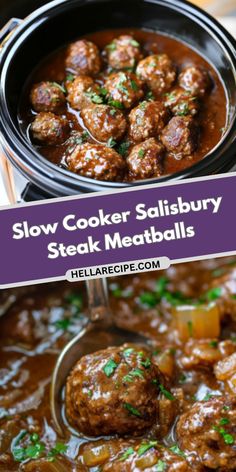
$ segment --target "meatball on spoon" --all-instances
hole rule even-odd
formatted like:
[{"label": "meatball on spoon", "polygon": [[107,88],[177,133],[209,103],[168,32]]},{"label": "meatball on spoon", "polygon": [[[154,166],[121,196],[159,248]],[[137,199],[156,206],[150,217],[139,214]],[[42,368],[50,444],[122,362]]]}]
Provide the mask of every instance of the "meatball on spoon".
[{"label": "meatball on spoon", "polygon": [[136,333],[118,328],[115,324],[114,317],[111,312],[109,306],[107,284],[106,279],[94,279],[86,282],[88,298],[89,316],[89,320],[87,324],[63,349],[58,359],[53,373],[51,385],[51,410],[56,429],[60,435],[63,435],[65,430],[65,424],[63,420],[62,407],[61,401],[63,388],[65,387],[67,377],[78,360],[83,356],[99,350],[105,349],[109,346],[119,346],[126,343],[131,343],[141,345],[147,345],[147,338]]}]

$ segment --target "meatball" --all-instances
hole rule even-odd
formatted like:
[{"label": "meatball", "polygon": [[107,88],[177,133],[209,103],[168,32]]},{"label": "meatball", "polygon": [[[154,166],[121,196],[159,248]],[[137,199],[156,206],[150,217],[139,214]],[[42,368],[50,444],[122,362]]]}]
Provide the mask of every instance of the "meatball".
[{"label": "meatball", "polygon": [[227,272],[218,277],[214,279],[210,287],[212,289],[218,294],[217,303],[219,307],[222,318],[226,315],[230,315],[234,321],[236,318],[236,297],[235,299],[236,291],[236,268],[228,269]]},{"label": "meatball", "polygon": [[105,54],[109,65],[112,69],[133,69],[137,62],[141,60],[143,56],[140,50],[140,45],[132,36],[128,35],[123,35],[113,40],[110,44],[106,46],[105,50]]},{"label": "meatball", "polygon": [[123,114],[120,110],[114,108],[108,105],[93,105],[93,106],[86,108],[81,111],[81,116],[87,129],[89,130],[93,137],[99,141],[104,142],[108,141],[111,137],[115,140],[121,139],[124,134],[126,130],[127,123],[125,118]]},{"label": "meatball", "polygon": [[107,92],[108,103],[118,108],[130,108],[139,100],[143,97],[142,83],[136,76],[135,74],[128,72],[120,72],[118,73],[114,73],[109,76],[105,83],[105,89]]},{"label": "meatball", "polygon": [[77,110],[80,110],[84,108],[89,106],[94,103],[102,103],[102,99],[99,94],[101,88],[95,83],[91,77],[87,76],[77,76],[74,81],[68,84],[67,88],[68,92],[67,99],[71,107]]},{"label": "meatball", "polygon": [[120,347],[111,347],[83,357],[77,363],[67,380],[66,389],[66,411],[69,422],[80,431],[86,434],[94,436],[117,434],[121,435],[131,433],[135,435],[139,435],[152,425],[158,422],[158,402],[159,384],[163,383],[162,376],[158,368],[149,358],[149,351],[145,350],[140,351],[140,346],[130,345],[125,345]]},{"label": "meatball", "polygon": [[224,382],[226,388],[231,394],[235,394],[236,392],[236,352],[235,352],[227,357],[226,357],[222,360],[219,361],[214,367],[214,372],[216,377],[220,382]]},{"label": "meatball", "polygon": [[47,113],[42,112],[37,115],[35,119],[31,125],[31,133],[34,141],[44,144],[49,145],[54,145],[63,143],[67,138],[69,134],[69,125],[67,120],[54,114],[49,112]]},{"label": "meatball", "polygon": [[180,356],[179,362],[180,366],[186,369],[191,369],[196,368],[205,369],[206,367],[213,368],[214,364],[228,356],[236,351],[236,344],[229,340],[220,341],[209,339],[199,339],[201,340],[190,339],[185,345],[184,349],[184,353]]},{"label": "meatball", "polygon": [[82,144],[78,144],[70,155],[66,159],[69,170],[83,176],[99,180],[112,181],[120,180],[122,179],[125,167],[125,162],[121,156],[114,150],[101,144],[95,144],[86,143]]},{"label": "meatball", "polygon": [[169,153],[179,160],[186,156],[191,155],[195,150],[197,146],[197,141],[198,133],[197,128],[194,122],[191,117],[187,116],[176,116],[171,119],[168,124],[163,130],[161,136],[161,140],[164,145]]},{"label": "meatball", "polygon": [[144,101],[131,111],[129,116],[130,128],[129,132],[131,137],[133,141],[137,142],[142,141],[148,138],[157,136],[159,132],[163,129],[166,123],[168,117],[168,113],[163,104],[159,102],[154,101],[150,102]]},{"label": "meatball", "polygon": [[208,72],[204,69],[200,67],[195,66],[191,66],[184,69],[179,76],[178,82],[180,86],[184,89],[190,91],[194,95],[202,97],[209,89],[211,85],[211,80]]},{"label": "meatball", "polygon": [[73,43],[68,47],[66,59],[66,68],[79,75],[95,75],[100,72],[101,66],[101,60],[99,51],[97,47],[93,42],[83,39],[84,40],[79,40]]},{"label": "meatball", "polygon": [[138,63],[136,72],[138,76],[151,90],[155,94],[160,94],[170,89],[174,82],[176,77],[176,71],[174,66],[170,58],[165,54],[161,54],[157,55],[152,55],[147,57]]},{"label": "meatball", "polygon": [[160,446],[157,440],[150,439],[131,439],[127,440],[119,439],[115,439],[104,442],[98,441],[95,443],[86,444],[83,449],[81,456],[81,463],[86,467],[94,467],[99,466],[100,472],[140,472],[144,470],[151,472],[163,471],[168,472],[190,472],[190,468],[187,463],[181,451],[178,450],[179,454],[175,453],[176,446],[168,448],[164,446]]},{"label": "meatball", "polygon": [[66,100],[63,88],[59,84],[52,82],[47,81],[41,82],[34,85],[30,93],[30,100],[33,107],[35,111],[40,112],[51,112],[58,113],[62,112],[65,107]]},{"label": "meatball", "polygon": [[236,470],[236,450],[235,446],[236,442],[236,398],[232,397],[214,397],[213,399],[203,402],[196,402],[190,410],[180,416],[177,425],[176,432],[180,447],[189,454],[189,459],[194,467],[198,463],[199,465],[222,472],[224,472]]},{"label": "meatball", "polygon": [[193,96],[190,91],[185,90],[179,87],[177,87],[170,92],[171,93],[166,93],[165,98],[165,106],[169,108],[174,115],[184,116],[189,115],[193,116],[197,114],[199,110],[199,102],[196,96]]},{"label": "meatball", "polygon": [[164,149],[161,143],[157,142],[154,138],[151,138],[133,147],[133,148],[127,159],[127,164],[130,171],[137,179],[142,179],[154,177],[159,177],[162,173],[162,161]]}]

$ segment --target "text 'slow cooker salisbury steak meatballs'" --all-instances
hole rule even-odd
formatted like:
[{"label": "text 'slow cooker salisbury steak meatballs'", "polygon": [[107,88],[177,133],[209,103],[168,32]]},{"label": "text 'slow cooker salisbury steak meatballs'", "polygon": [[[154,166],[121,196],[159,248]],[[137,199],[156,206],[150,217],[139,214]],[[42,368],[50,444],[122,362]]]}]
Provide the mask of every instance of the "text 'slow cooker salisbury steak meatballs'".
[{"label": "text 'slow cooker salisbury steak meatballs'", "polygon": [[126,345],[122,347],[112,347],[83,357],[75,366],[67,380],[66,391],[66,413],[69,421],[74,427],[88,435],[95,436],[114,434],[130,434],[139,435],[152,425],[158,422],[159,408],[158,396],[159,390],[159,385],[163,383],[162,376],[158,368],[150,359],[148,351],[142,349],[138,346]]}]

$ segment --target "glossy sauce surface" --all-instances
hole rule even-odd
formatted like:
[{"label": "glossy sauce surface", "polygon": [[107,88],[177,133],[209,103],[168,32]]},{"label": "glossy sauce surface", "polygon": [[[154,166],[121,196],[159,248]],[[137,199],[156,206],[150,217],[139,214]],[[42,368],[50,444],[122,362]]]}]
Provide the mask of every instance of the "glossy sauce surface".
[{"label": "glossy sauce surface", "polygon": [[[86,39],[92,41],[99,47],[100,51],[115,38],[122,34],[130,34],[141,44],[144,55],[157,54],[166,53],[177,67],[178,71],[191,64],[202,67],[209,72],[212,82],[212,89],[202,100],[200,111],[197,117],[197,121],[200,132],[200,137],[197,149],[189,155],[178,160],[172,156],[167,152],[164,159],[162,174],[171,174],[182,170],[190,166],[204,158],[219,142],[224,132],[226,124],[227,108],[227,103],[224,88],[218,75],[212,66],[202,57],[186,45],[172,38],[149,31],[141,30],[123,30],[119,30],[99,32],[86,36]],[[29,92],[32,85],[38,82],[47,80],[64,84],[66,75],[65,66],[66,50],[65,48],[56,52],[39,65],[30,78],[23,95],[19,112],[19,119],[22,130],[29,136],[29,126],[35,117],[35,113],[31,108],[29,101]],[[54,146],[43,145],[37,146],[38,151],[49,160],[57,165],[67,168],[66,161],[67,145],[65,144]],[[64,115],[70,122],[71,129],[80,131],[85,129],[79,112],[67,105],[67,110]],[[107,74],[106,69],[95,77],[98,85],[103,86],[104,82],[104,78]],[[133,180],[138,178],[125,173],[124,180]],[[159,96],[158,100],[165,100],[164,93],[163,96]],[[92,143],[96,142],[89,136],[88,141]],[[175,86],[175,85],[167,92],[171,93]],[[122,142],[128,140],[125,136]]]},{"label": "glossy sauce surface", "polygon": [[[156,471],[156,462],[175,465],[177,469],[167,468],[162,470],[191,470],[208,472],[212,470],[194,458],[192,452],[187,450],[176,435],[176,424],[181,415],[189,414],[197,407],[207,408],[209,402],[219,399],[222,403],[221,409],[229,443],[222,441],[220,448],[213,449],[211,444],[205,444],[202,435],[206,427],[203,423],[195,438],[199,438],[197,455],[205,447],[206,453],[216,461],[222,448],[222,458],[231,455],[223,467],[218,466],[215,470],[225,472],[234,470],[229,464],[236,460],[236,428],[233,417],[228,421],[228,406],[235,396],[236,390],[234,378],[236,371],[234,367],[229,380],[219,380],[214,366],[219,366],[219,360],[233,356],[236,351],[236,261],[231,258],[177,265],[166,271],[118,278],[109,281],[111,305],[117,324],[148,336],[154,360],[167,380],[169,386],[162,399],[163,424],[149,429],[140,438],[129,436],[122,438],[88,438],[68,432],[66,439],[57,437],[51,417],[49,403],[49,388],[52,371],[62,347],[86,323],[86,299],[83,285],[60,283],[1,291],[1,307],[9,305],[8,312],[0,320],[0,471],[15,471],[54,472],[119,470],[120,471],[140,470]],[[218,307],[209,309],[208,315],[213,317],[209,327],[205,326],[205,336],[199,336],[200,323],[193,317],[191,323],[182,322],[177,310],[190,305],[199,310],[197,319],[206,317],[204,305]],[[145,443],[147,447],[147,456],[140,453],[140,447]],[[210,427],[217,427],[218,412]],[[133,453],[122,457],[129,447],[133,449]],[[154,464],[152,468],[144,467],[144,461]],[[164,447],[162,455],[154,448],[159,446]],[[136,464],[142,456],[142,467]],[[220,321],[215,317],[216,313],[220,313]],[[199,412],[195,419],[200,422]],[[176,454],[177,447],[183,452]],[[173,457],[167,455],[175,451]],[[138,451],[135,459],[134,450]],[[26,449],[29,445],[35,448]]]}]

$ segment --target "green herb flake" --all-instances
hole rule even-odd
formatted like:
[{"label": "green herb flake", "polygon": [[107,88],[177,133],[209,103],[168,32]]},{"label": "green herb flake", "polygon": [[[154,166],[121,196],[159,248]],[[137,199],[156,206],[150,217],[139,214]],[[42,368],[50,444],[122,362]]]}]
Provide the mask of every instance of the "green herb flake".
[{"label": "green herb flake", "polygon": [[144,378],[144,373],[141,369],[137,368],[136,368],[132,370],[128,373],[128,374],[123,377],[123,381],[126,382],[132,382],[134,378]]},{"label": "green herb flake", "polygon": [[138,450],[137,453],[139,457],[143,455],[152,448],[156,446],[157,446],[158,442],[156,441],[148,441],[150,442],[146,443],[141,444],[141,445]]},{"label": "green herb flake", "polygon": [[134,348],[128,348],[123,351],[123,355],[126,357],[128,357],[134,352]]},{"label": "green herb flake", "polygon": [[117,142],[111,137],[110,137],[107,142],[107,147],[110,147],[111,148],[116,146]]},{"label": "green herb flake", "polygon": [[148,358],[146,359],[142,361],[141,360],[141,365],[146,369],[150,368],[151,366],[151,360]]},{"label": "green herb flake", "polygon": [[139,88],[138,87],[137,83],[133,80],[131,80],[131,87],[133,91],[137,92]]},{"label": "green herb flake", "polygon": [[183,102],[179,104],[177,114],[179,116],[185,116],[189,114],[189,108],[187,104]]},{"label": "green herb flake", "polygon": [[167,466],[167,464],[163,461],[159,459],[156,465],[156,472],[164,472],[166,470]]},{"label": "green herb flake", "polygon": [[68,318],[63,318],[65,319],[57,320],[54,324],[56,327],[57,328],[64,331],[67,331],[71,324],[71,320]]},{"label": "green herb flake", "polygon": [[208,392],[204,397],[202,401],[209,401],[212,397],[216,396]]},{"label": "green herb flake", "polygon": [[65,94],[66,93],[66,89],[61,85],[56,82],[52,82],[52,85],[58,88]]},{"label": "green herb flake", "polygon": [[230,422],[228,418],[223,418],[219,421],[219,425],[221,426],[229,424]]},{"label": "green herb flake", "polygon": [[119,101],[117,100],[109,99],[108,104],[109,105],[122,110],[124,108],[123,104]]},{"label": "green herb flake", "polygon": [[119,459],[119,461],[124,461],[136,452],[134,450],[132,447],[129,447],[129,448],[125,450],[125,451]]},{"label": "green herb flake", "polygon": [[114,372],[118,366],[118,365],[113,359],[109,359],[109,360],[103,368],[103,371],[108,378],[111,377]]},{"label": "green herb flake", "polygon": [[75,306],[77,308],[78,312],[80,312],[82,308],[83,302],[82,295],[77,293],[71,293],[65,297],[65,301],[73,306]]},{"label": "green herb flake", "polygon": [[106,50],[107,49],[112,52],[116,50],[116,44],[113,42],[109,44],[106,46]]},{"label": "green herb flake", "polygon": [[151,292],[143,292],[139,297],[139,301],[144,305],[146,305],[151,308],[155,307],[158,302],[158,300],[155,293]]},{"label": "green herb flake", "polygon": [[134,407],[129,403],[124,403],[124,405],[123,405],[126,410],[133,415],[137,417],[142,417],[141,413]]},{"label": "green herb flake", "polygon": [[73,82],[75,80],[75,76],[72,74],[70,73],[66,75],[66,81],[71,82]]},{"label": "green herb flake", "polygon": [[162,394],[168,399],[172,401],[176,399],[175,398],[172,394],[172,393],[165,389],[166,388],[162,385],[164,384],[159,384],[159,387]]},{"label": "green herb flake", "polygon": [[231,338],[230,338],[233,343],[236,343],[236,335],[231,335]]},{"label": "green herb flake", "polygon": [[154,94],[150,91],[146,94],[146,98],[148,101],[152,101],[156,99],[155,98]]},{"label": "green herb flake", "polygon": [[145,150],[144,149],[140,149],[138,152],[138,156],[139,158],[143,158],[145,155]]},{"label": "green herb flake", "polygon": [[222,409],[224,411],[229,411],[230,409],[230,407],[226,405],[224,405]]},{"label": "green herb flake", "polygon": [[179,378],[179,383],[182,384],[186,383],[187,377],[183,372]]},{"label": "green herb flake", "polygon": [[135,47],[140,47],[140,46],[139,42],[134,39],[131,39],[130,42],[131,45]]},{"label": "green herb flake", "polygon": [[172,445],[174,446],[170,447],[170,451],[171,451],[175,454],[183,458],[185,458],[186,457],[184,452],[180,449],[178,445]]},{"label": "green herb flake", "polygon": [[125,157],[128,151],[130,146],[130,142],[128,141],[121,143],[119,147],[118,148],[118,152],[121,156]]},{"label": "green herb flake", "polygon": [[218,346],[218,341],[217,340],[213,340],[209,342],[209,346],[213,348],[217,348]]},{"label": "green herb flake", "polygon": [[227,431],[223,428],[217,425],[218,426],[213,426],[213,429],[219,433],[222,437],[225,443],[225,444],[229,445],[233,445],[235,443],[235,439],[234,438],[231,434],[227,433]]},{"label": "green herb flake", "polygon": [[222,294],[222,288],[220,287],[215,287],[213,288],[207,292],[206,291],[205,298],[209,301],[214,301],[219,298]]},{"label": "green herb flake", "polygon": [[108,93],[108,90],[103,87],[101,87],[99,92],[100,92],[101,95],[105,97]]}]

